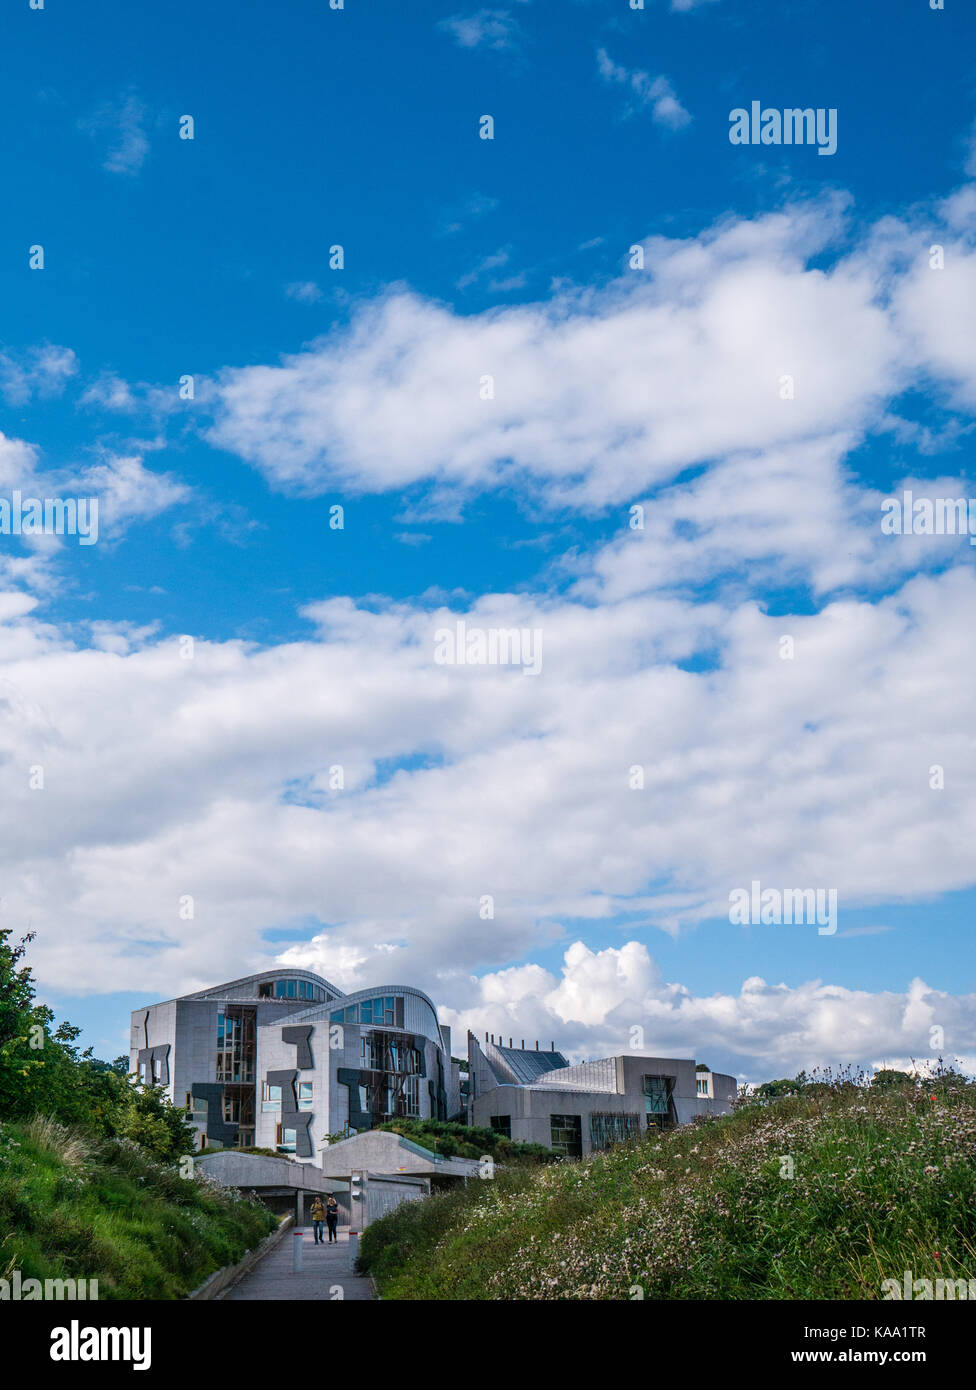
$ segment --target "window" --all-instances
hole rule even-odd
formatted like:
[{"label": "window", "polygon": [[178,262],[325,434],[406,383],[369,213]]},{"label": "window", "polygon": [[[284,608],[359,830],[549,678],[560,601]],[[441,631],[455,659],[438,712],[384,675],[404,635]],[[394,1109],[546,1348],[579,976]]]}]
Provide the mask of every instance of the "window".
[{"label": "window", "polygon": [[581,1117],[577,1115],[554,1115],[550,1119],[551,1137],[551,1149],[567,1158],[577,1158],[582,1156],[582,1144]]},{"label": "window", "polygon": [[255,1008],[229,1007],[217,1015],[216,1066],[216,1080],[223,1082],[250,1083],[254,1081],[254,1065],[256,1049]]},{"label": "window", "polygon": [[151,1060],[152,1078],[153,1084],[157,1084],[161,1081],[162,1073],[162,1064],[161,1059],[154,1057]]},{"label": "window", "polygon": [[258,998],[269,998],[273,997],[273,982],[264,982],[259,985],[258,994]]},{"label": "window", "polygon": [[296,1130],[292,1128],[284,1128],[279,1124],[276,1128],[276,1146],[278,1150],[285,1152],[295,1152],[297,1140]]},{"label": "window", "polygon": [[313,1106],[313,1083],[309,1081],[298,1083],[298,1107],[299,1111],[306,1110],[312,1110]]},{"label": "window", "polygon": [[597,1112],[590,1115],[590,1136],[592,1148],[601,1150],[634,1137],[640,1133],[640,1118],[638,1114],[622,1114]]},{"label": "window", "polygon": [[377,997],[373,999],[362,1001],[359,1007],[360,1011],[360,1022],[394,1026],[395,1022],[395,1001],[393,997]]},{"label": "window", "polygon": [[699,1075],[696,1080],[697,1090],[698,1096],[703,1096],[707,1097],[709,1095],[708,1078]]},{"label": "window", "polygon": [[271,1085],[266,1082],[262,1084],[262,1112],[281,1110],[281,1089],[280,1085]]},{"label": "window", "polygon": [[668,1110],[669,1089],[667,1079],[662,1077],[643,1076],[643,1093],[645,1097],[645,1111],[650,1114],[666,1114]]},{"label": "window", "polygon": [[490,1128],[510,1139],[511,1137],[511,1115],[497,1115],[490,1117]]},{"label": "window", "polygon": [[383,1070],[383,1039],[372,1032],[365,1032],[361,1038],[361,1064],[364,1070]]},{"label": "window", "polygon": [[404,1093],[406,1105],[406,1115],[414,1117],[420,1117],[420,1077],[411,1074],[406,1080]]},{"label": "window", "polygon": [[673,1078],[667,1077],[645,1075],[642,1079],[642,1088],[645,1099],[645,1109],[648,1127],[661,1129],[668,1128],[676,1121],[671,1098],[673,1083]]}]

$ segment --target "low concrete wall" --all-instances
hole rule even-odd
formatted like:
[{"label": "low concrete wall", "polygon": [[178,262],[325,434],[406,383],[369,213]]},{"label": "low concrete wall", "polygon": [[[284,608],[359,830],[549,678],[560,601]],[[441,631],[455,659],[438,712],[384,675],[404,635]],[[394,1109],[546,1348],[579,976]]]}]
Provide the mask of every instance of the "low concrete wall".
[{"label": "low concrete wall", "polygon": [[369,1174],[366,1178],[365,1200],[355,1205],[365,1205],[363,1216],[363,1228],[394,1210],[405,1201],[421,1200],[430,1194],[430,1179],[420,1176],[413,1178],[389,1178]]},{"label": "low concrete wall", "polygon": [[271,1250],[278,1244],[285,1234],[294,1224],[294,1217],[290,1215],[283,1218],[277,1229],[269,1234],[255,1250],[246,1252],[240,1261],[216,1271],[188,1296],[188,1300],[216,1300],[249,1271]]}]

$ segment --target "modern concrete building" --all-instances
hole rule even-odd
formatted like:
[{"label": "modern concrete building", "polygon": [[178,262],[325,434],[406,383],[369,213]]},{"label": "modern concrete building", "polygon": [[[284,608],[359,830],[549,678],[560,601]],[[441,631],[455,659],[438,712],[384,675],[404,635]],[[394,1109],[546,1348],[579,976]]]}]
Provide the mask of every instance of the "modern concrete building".
[{"label": "modern concrete building", "polygon": [[263,1147],[311,1162],[328,1134],[355,1134],[395,1117],[448,1119],[460,1111],[459,1070],[451,1060],[450,1029],[439,1024],[433,1003],[422,991],[404,985],[386,985],[348,995],[309,970],[282,969],[249,976],[132,1012],[130,1066],[143,1082],[162,1085],[174,1103],[189,1107],[201,1147]]},{"label": "modern concrete building", "polygon": [[567,1157],[580,1157],[651,1129],[663,1129],[686,1123],[696,1116],[726,1114],[737,1091],[734,1077],[697,1069],[694,1060],[655,1058],[638,1055],[621,1055],[571,1066],[558,1051],[507,1047],[487,1036],[483,1043],[468,1032],[468,1123],[489,1126],[518,1141],[540,1143]]}]

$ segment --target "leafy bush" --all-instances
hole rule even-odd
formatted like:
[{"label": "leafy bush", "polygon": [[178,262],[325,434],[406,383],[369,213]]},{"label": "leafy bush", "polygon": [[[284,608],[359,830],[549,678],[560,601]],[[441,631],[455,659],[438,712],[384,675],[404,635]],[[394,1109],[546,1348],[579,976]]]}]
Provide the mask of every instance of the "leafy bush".
[{"label": "leafy bush", "polygon": [[515,1141],[487,1127],[468,1126],[460,1122],[398,1118],[376,1126],[379,1130],[396,1132],[428,1149],[448,1157],[456,1156],[475,1160],[488,1156],[500,1163],[546,1163],[555,1161],[556,1157],[551,1150],[542,1145]]}]

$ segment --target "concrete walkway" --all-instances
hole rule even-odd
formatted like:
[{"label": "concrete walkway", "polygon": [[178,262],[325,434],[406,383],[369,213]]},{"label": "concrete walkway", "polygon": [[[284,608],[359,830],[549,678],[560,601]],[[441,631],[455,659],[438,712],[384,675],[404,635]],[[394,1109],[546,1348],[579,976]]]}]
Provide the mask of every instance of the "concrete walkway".
[{"label": "concrete walkway", "polygon": [[265,1301],[278,1300],[327,1301],[344,1299],[371,1300],[374,1296],[370,1280],[354,1273],[353,1266],[358,1246],[358,1238],[349,1236],[348,1230],[340,1229],[337,1243],[315,1245],[312,1229],[303,1227],[303,1266],[301,1274],[293,1271],[294,1232],[289,1231],[272,1251],[261,1260],[256,1267],[222,1297],[228,1301],[241,1300]]}]

